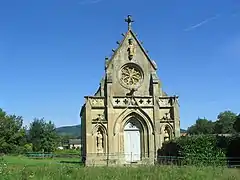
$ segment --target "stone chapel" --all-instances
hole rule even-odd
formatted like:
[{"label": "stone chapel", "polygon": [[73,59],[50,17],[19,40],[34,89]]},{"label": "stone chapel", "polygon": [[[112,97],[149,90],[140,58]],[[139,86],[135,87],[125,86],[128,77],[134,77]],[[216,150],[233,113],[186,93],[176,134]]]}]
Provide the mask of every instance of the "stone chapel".
[{"label": "stone chapel", "polygon": [[85,103],[82,107],[80,114],[82,131],[82,154],[85,165],[89,166],[94,165],[123,165],[132,163],[141,164],[154,164],[157,157],[157,152],[162,146],[163,142],[168,141],[173,138],[180,136],[180,123],[178,97],[168,95],[163,91],[161,82],[158,77],[157,72],[157,64],[151,59],[134,32],[131,26],[133,21],[130,15],[125,20],[128,25],[128,30],[124,35],[123,41],[118,42],[118,47],[110,58],[105,58],[105,74],[101,81],[98,89],[93,96],[85,96]]}]

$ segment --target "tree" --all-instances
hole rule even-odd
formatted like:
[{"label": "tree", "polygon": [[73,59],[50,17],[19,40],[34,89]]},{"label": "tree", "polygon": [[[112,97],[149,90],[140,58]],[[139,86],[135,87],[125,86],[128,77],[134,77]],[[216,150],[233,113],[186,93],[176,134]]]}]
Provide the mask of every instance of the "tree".
[{"label": "tree", "polygon": [[240,113],[236,118],[234,124],[234,128],[236,132],[240,132]]},{"label": "tree", "polygon": [[33,151],[41,151],[42,149],[42,144],[41,142],[44,137],[43,134],[44,128],[43,130],[44,126],[44,122],[43,119],[36,119],[36,117],[30,125],[29,134],[29,141],[32,143],[33,147]]},{"label": "tree", "polygon": [[237,115],[234,113],[230,111],[224,111],[219,114],[217,118],[219,119],[215,122],[215,133],[218,134],[232,134],[236,132],[234,128],[234,123],[236,119]]},{"label": "tree", "polygon": [[42,145],[45,152],[50,152],[54,151],[57,145],[58,145],[59,139],[59,138],[56,131],[55,125],[50,121],[49,122],[44,124],[44,133],[43,135],[44,137],[42,141]]},{"label": "tree", "polygon": [[203,119],[199,118],[197,119],[195,124],[188,128],[187,133],[190,134],[197,134],[195,135],[204,134],[213,134],[214,130],[214,124],[213,122],[208,120],[204,118]]},{"label": "tree", "polygon": [[9,115],[0,108],[0,152],[3,153],[19,153],[20,149],[26,144],[26,132],[24,128],[23,127],[23,120],[21,116],[11,115]]},{"label": "tree", "polygon": [[37,152],[41,151],[48,152],[52,152],[55,148],[57,143],[58,137],[56,131],[55,125],[50,121],[49,122],[45,122],[43,118],[41,119],[39,119],[35,118],[33,122],[30,124],[29,135],[29,139],[33,146],[33,151]]}]

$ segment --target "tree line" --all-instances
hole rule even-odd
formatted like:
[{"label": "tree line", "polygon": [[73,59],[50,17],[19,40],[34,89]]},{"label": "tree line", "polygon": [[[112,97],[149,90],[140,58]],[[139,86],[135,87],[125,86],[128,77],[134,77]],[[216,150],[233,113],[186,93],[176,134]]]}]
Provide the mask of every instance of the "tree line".
[{"label": "tree line", "polygon": [[197,119],[195,124],[191,126],[187,129],[187,133],[191,135],[210,134],[234,134],[239,132],[240,130],[240,114],[235,113],[231,111],[226,111],[219,113],[219,114],[216,121],[209,120],[205,118],[199,118]]},{"label": "tree line", "polygon": [[[23,117],[19,116],[8,114],[0,108],[0,153],[6,153],[4,154],[13,153],[17,153],[15,154],[30,152],[51,152],[55,151],[57,147],[68,141],[70,137],[58,135],[55,125],[52,121],[47,121],[42,118],[41,119],[35,118],[30,124],[28,130],[26,126],[23,126]],[[240,132],[240,116],[233,112],[229,111],[224,111],[219,114],[216,121],[212,121],[205,118],[197,118],[196,123],[187,129],[187,133],[191,135],[199,135],[222,134],[230,134],[234,135]],[[184,143],[187,144],[186,142],[184,139]]]},{"label": "tree line", "polygon": [[61,137],[57,134],[55,126],[53,122],[44,120],[44,118],[39,119],[37,118],[33,119],[32,124],[31,122],[28,130],[26,126],[23,126],[23,117],[14,115],[10,115],[8,114],[0,108],[0,153],[9,154],[7,153],[19,154],[29,152],[53,152],[61,142],[66,141],[65,137]]}]

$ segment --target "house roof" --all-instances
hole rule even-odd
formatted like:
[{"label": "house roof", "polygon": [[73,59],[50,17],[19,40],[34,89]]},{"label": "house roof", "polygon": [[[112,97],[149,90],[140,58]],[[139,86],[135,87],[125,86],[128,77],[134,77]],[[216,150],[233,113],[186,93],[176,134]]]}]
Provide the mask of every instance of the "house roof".
[{"label": "house roof", "polygon": [[69,144],[73,144],[78,145],[76,144],[81,144],[81,139],[69,139]]}]

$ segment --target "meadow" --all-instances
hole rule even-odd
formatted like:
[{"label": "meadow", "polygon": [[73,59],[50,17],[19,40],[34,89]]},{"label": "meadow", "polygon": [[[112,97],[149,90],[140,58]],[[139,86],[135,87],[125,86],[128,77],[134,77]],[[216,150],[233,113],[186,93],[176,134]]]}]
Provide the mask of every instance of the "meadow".
[{"label": "meadow", "polygon": [[240,173],[239,169],[231,169],[224,167],[205,167],[185,166],[181,167],[171,166],[153,166],[131,167],[85,167],[81,164],[77,158],[67,158],[39,159],[30,159],[26,157],[20,156],[5,156],[1,157],[0,164],[0,179],[9,180],[26,180],[30,179],[37,180],[65,180],[69,179],[88,180],[129,180],[133,179],[140,180],[174,180],[172,179],[181,180],[235,180],[240,179]]}]

